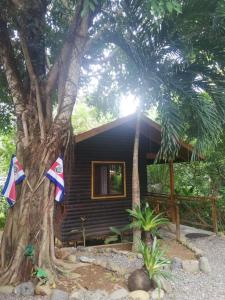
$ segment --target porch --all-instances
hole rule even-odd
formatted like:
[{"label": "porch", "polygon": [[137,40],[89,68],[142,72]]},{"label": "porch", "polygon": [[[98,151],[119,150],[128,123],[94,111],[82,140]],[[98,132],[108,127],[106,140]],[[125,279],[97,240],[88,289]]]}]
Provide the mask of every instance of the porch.
[{"label": "porch", "polygon": [[[158,213],[164,212],[168,218],[171,222],[175,224],[176,228],[176,240],[180,241],[181,225],[187,225],[202,229],[213,231],[214,233],[218,233],[218,224],[216,202],[219,198],[215,196],[185,196],[173,194],[170,195],[161,193],[146,193],[144,200],[146,202]],[[208,213],[210,210],[210,214],[206,213],[206,207]]]}]

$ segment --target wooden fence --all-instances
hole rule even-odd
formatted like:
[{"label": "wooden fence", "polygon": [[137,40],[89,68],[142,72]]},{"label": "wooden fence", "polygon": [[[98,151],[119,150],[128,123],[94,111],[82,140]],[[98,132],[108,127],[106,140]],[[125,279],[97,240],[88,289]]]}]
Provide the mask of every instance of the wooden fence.
[{"label": "wooden fence", "polygon": [[172,199],[170,195],[164,194],[148,193],[145,197],[145,199],[149,204],[157,213],[161,212],[165,212],[168,218],[176,223],[176,236],[179,241],[180,237],[180,224],[194,226],[194,227],[206,229],[214,231],[216,233],[218,230],[217,210],[216,205],[217,197],[209,196],[187,196],[175,195]]}]

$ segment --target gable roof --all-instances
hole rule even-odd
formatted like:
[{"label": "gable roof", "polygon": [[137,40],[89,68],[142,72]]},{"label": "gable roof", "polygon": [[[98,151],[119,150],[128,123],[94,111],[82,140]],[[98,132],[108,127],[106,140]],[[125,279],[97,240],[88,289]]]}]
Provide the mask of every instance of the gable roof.
[{"label": "gable roof", "polygon": [[[112,129],[126,124],[131,126],[135,126],[135,123],[137,115],[138,114],[134,113],[125,117],[116,119],[116,120],[106,124],[100,126],[79,134],[75,136],[75,143],[79,143],[93,137],[108,131]],[[146,136],[150,139],[150,138],[156,143],[159,145],[161,144],[161,137],[162,129],[160,125],[143,114],[141,116],[141,130],[140,128],[141,134],[142,134]],[[193,151],[193,146],[183,141],[180,141],[180,153],[182,153],[182,158],[178,159],[180,161],[190,161],[191,156]],[[198,159],[200,160],[204,159],[198,155]],[[149,159],[151,159],[150,156]]]}]

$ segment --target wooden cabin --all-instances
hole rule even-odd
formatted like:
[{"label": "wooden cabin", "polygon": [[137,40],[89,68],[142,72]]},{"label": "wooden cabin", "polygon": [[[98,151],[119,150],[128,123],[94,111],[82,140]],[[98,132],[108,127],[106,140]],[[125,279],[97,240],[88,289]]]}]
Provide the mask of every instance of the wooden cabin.
[{"label": "wooden cabin", "polygon": [[[130,222],[126,209],[131,208],[132,198],[132,166],[134,139],[137,116],[133,114],[75,136],[74,163],[74,167],[72,173],[67,177],[69,178],[66,190],[66,194],[65,209],[62,222],[57,221],[58,226],[57,237],[65,243],[72,240],[79,240],[81,237],[82,218],[85,219],[84,225],[87,239],[91,239],[103,237],[110,233],[109,226],[122,227]],[[153,163],[160,148],[161,140],[161,127],[156,123],[142,114],[140,124],[139,159],[139,172],[141,199],[144,199],[147,193],[147,173],[146,166]],[[192,147],[182,141],[177,161],[181,162],[190,160],[192,153]],[[173,190],[173,178],[171,177],[171,187]],[[173,176],[173,169],[171,163],[171,176]]]}]

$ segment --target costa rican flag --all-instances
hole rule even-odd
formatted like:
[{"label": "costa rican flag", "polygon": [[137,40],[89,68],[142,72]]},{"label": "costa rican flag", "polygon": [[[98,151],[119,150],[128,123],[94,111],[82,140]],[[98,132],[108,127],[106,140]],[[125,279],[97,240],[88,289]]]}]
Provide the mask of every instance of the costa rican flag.
[{"label": "costa rican flag", "polygon": [[49,170],[46,174],[46,175],[55,185],[56,186],[55,191],[55,199],[57,202],[61,202],[63,201],[64,193],[64,180],[63,163],[63,159],[60,157],[58,157],[58,158],[53,164]]},{"label": "costa rican flag", "polygon": [[18,184],[22,182],[25,178],[25,174],[22,168],[15,155],[13,155],[11,160],[9,170],[5,184],[2,191],[2,195],[7,198],[7,201],[11,207],[14,206],[14,205],[16,201],[16,184]]}]

